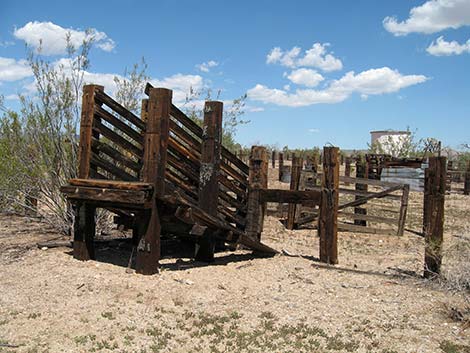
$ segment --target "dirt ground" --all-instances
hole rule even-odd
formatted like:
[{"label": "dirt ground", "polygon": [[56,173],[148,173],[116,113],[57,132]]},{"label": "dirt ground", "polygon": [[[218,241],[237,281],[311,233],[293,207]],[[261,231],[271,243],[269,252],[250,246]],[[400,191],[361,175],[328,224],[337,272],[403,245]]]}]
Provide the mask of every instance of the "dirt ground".
[{"label": "dirt ground", "polygon": [[[250,251],[242,251],[218,253],[216,263],[208,265],[185,258],[164,258],[161,274],[153,276],[141,276],[125,269],[131,252],[125,243],[99,243],[96,261],[81,262],[73,259],[69,248],[38,249],[36,242],[55,239],[60,236],[37,220],[11,215],[0,215],[0,352],[314,352],[444,352],[449,353],[470,352],[470,328],[458,314],[469,305],[469,292],[449,289],[422,279],[424,241],[421,237],[406,231],[404,237],[339,232],[339,266],[326,266],[317,261],[319,241],[315,230],[286,230],[275,217],[266,217],[262,239],[285,254],[269,258],[253,257]],[[468,242],[470,238],[468,218],[470,214],[470,197],[450,194],[446,199],[445,245],[450,249],[458,242]],[[418,225],[422,204],[422,194],[412,192],[407,226]],[[456,257],[448,256],[444,258],[443,270],[454,268]],[[271,177],[274,181],[275,171],[271,170]]]}]

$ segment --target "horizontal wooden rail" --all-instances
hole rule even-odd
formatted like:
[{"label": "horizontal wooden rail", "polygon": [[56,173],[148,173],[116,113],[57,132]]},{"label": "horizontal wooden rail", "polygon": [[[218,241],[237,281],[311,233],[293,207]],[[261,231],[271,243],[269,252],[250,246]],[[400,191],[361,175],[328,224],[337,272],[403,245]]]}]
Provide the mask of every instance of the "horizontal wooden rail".
[{"label": "horizontal wooden rail", "polygon": [[122,121],[103,108],[95,105],[95,116],[104,120],[111,125],[115,127],[125,134],[131,138],[136,142],[142,146],[143,146],[143,135],[135,130],[127,124]]},{"label": "horizontal wooden rail", "polygon": [[138,176],[129,174],[129,173],[116,166],[115,164],[100,157],[95,154],[92,154],[91,157],[90,161],[91,165],[93,165],[106,171],[107,172],[112,174],[120,180],[129,181],[136,181],[138,180]]},{"label": "horizontal wooden rail", "polygon": [[114,143],[125,150],[131,153],[136,157],[140,159],[143,155],[143,148],[137,146],[131,143],[127,140],[113,131],[97,120],[95,119],[93,123],[93,130],[107,138]]},{"label": "horizontal wooden rail", "polygon": [[95,91],[95,98],[98,103],[103,103],[111,109],[130,122],[140,129],[145,131],[145,123],[141,119],[131,112],[125,108],[105,93],[101,91]]},{"label": "horizontal wooden rail", "polygon": [[315,190],[303,191],[290,190],[276,189],[259,189],[260,195],[260,202],[293,203],[291,204],[302,203],[305,201],[309,201],[317,205],[320,203],[321,192]]},{"label": "horizontal wooden rail", "polygon": [[134,161],[130,158],[124,155],[119,151],[115,149],[107,144],[100,141],[92,137],[92,151],[96,153],[102,152],[117,161],[116,162],[120,163],[129,168],[133,170],[134,172],[139,173],[142,167],[141,163]]}]

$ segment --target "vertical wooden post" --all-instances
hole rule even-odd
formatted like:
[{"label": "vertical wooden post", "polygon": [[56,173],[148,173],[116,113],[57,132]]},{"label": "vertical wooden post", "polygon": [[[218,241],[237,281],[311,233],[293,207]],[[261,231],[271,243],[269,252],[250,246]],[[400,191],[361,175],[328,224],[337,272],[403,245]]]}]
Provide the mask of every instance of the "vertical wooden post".
[{"label": "vertical wooden post", "polygon": [[[216,217],[218,213],[217,205],[218,207],[219,186],[218,179],[220,167],[221,152],[222,130],[223,103],[216,101],[206,101],[204,109],[203,131],[201,153],[201,163],[199,181],[198,206],[204,211]],[[213,234],[209,234],[207,232],[198,240],[195,257],[197,261],[214,262],[215,241]]]},{"label": "vertical wooden post", "polygon": [[281,181],[283,177],[283,165],[284,167],[283,160],[283,153],[281,152],[280,151],[278,156],[279,160],[278,166],[279,170],[279,181]]},{"label": "vertical wooden post", "polygon": [[[350,177],[351,173],[351,158],[349,157],[345,157],[345,175],[346,177]],[[351,184],[348,182],[346,182],[345,185],[348,186]]]},{"label": "vertical wooden post", "polygon": [[266,183],[267,179],[263,176],[267,163],[267,155],[266,148],[261,146],[252,146],[249,162],[249,181],[247,209],[246,233],[250,238],[260,239],[262,230],[263,216],[263,206],[260,202],[260,196],[259,189],[266,187]]},{"label": "vertical wooden post", "polygon": [[308,155],[306,156],[305,169],[306,170],[311,170],[309,171],[313,170],[313,157]]},{"label": "vertical wooden post", "polygon": [[464,195],[470,195],[470,160],[467,165],[467,168],[465,173],[464,186]]},{"label": "vertical wooden post", "polygon": [[451,193],[452,175],[451,171],[453,170],[453,161],[448,161],[447,163],[447,167],[446,180],[447,178],[446,185],[446,191],[449,193]]},{"label": "vertical wooden post", "polygon": [[273,149],[271,158],[272,160],[272,166],[273,170],[275,168],[276,154],[275,149],[274,151]]},{"label": "vertical wooden post", "polygon": [[[90,85],[84,85],[83,90],[80,129],[79,150],[78,161],[79,165],[78,178],[85,179],[90,177],[91,146],[93,133],[93,126],[95,101],[95,92],[104,90],[104,86]],[[94,259],[95,254],[94,250],[95,222],[95,215],[96,211],[95,207],[79,201],[74,208],[75,217],[74,224],[74,228],[73,255],[75,259],[84,260]]]},{"label": "vertical wooden post", "polygon": [[145,113],[147,117],[146,128],[144,139],[144,148],[142,178],[143,181],[154,185],[154,193],[151,200],[151,208],[140,213],[137,218],[139,219],[139,227],[138,231],[140,238],[137,249],[136,264],[136,272],[141,274],[150,275],[158,272],[159,261],[160,257],[160,238],[161,228],[160,217],[158,211],[157,199],[165,194],[165,174],[167,158],[167,151],[169,132],[169,120],[171,109],[172,91],[164,88],[151,88],[149,92],[148,111]]},{"label": "vertical wooden post", "polygon": [[409,184],[405,184],[402,193],[401,203],[398,226],[397,235],[402,236],[403,236],[404,232],[405,225],[407,212],[408,203],[410,187]]},{"label": "vertical wooden post", "polygon": [[[364,159],[362,157],[356,160],[356,178],[367,178],[367,165]],[[355,188],[355,190],[362,191],[367,191],[369,187],[365,184],[356,183]],[[367,210],[365,208],[361,207],[355,207],[354,209],[354,213],[357,214],[363,214],[363,215],[367,214]],[[367,222],[364,220],[359,219],[355,219],[354,222],[355,225],[367,226]],[[362,198],[362,196],[356,194],[355,198],[356,200]]]},{"label": "vertical wooden post", "polygon": [[[291,173],[290,190],[299,190],[300,177],[302,168],[302,162],[303,164],[302,158],[294,156],[292,160]],[[287,225],[287,229],[293,230],[294,228],[296,209],[297,204],[289,204],[288,209]]]},{"label": "vertical wooden post", "polygon": [[324,147],[323,158],[323,170],[321,196],[318,229],[320,240],[320,261],[331,264],[338,264],[337,234],[337,222],[339,198],[339,164],[338,155],[339,149],[336,147]]},{"label": "vertical wooden post", "polygon": [[425,172],[425,177],[423,230],[425,237],[425,256],[424,277],[429,278],[433,277],[440,273],[440,269],[442,260],[442,249],[444,225],[444,207],[446,184],[446,157],[429,157],[429,166]]}]

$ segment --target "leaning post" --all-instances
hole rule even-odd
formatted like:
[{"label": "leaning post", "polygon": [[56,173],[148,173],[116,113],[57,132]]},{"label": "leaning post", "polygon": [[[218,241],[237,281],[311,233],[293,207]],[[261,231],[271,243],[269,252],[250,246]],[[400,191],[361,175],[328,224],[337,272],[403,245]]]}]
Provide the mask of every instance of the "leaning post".
[{"label": "leaning post", "polygon": [[432,278],[439,274],[442,261],[442,249],[444,225],[444,203],[445,199],[447,174],[446,167],[446,157],[429,157],[429,166],[425,172],[423,223],[423,230],[425,237],[425,255],[424,278]]},{"label": "leaning post", "polygon": [[283,175],[283,153],[281,152],[279,152],[278,157],[279,161],[278,166],[279,177],[279,181],[282,181]]},{"label": "leaning post", "polygon": [[465,173],[464,186],[464,195],[470,195],[470,160],[467,165],[467,168]]},{"label": "leaning post", "polygon": [[337,233],[337,224],[339,197],[339,161],[338,157],[339,149],[336,147],[324,147],[323,154],[323,169],[321,195],[319,219],[318,224],[318,231],[320,239],[320,261],[330,264],[338,264]]}]

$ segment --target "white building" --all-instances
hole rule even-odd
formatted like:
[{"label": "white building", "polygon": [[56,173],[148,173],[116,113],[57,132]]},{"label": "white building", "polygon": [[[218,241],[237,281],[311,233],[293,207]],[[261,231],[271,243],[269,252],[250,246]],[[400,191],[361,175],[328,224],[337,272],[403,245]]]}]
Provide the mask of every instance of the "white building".
[{"label": "white building", "polygon": [[371,146],[382,153],[391,155],[397,157],[401,154],[404,147],[411,142],[411,131],[382,130],[378,130],[376,131],[371,131]]}]

